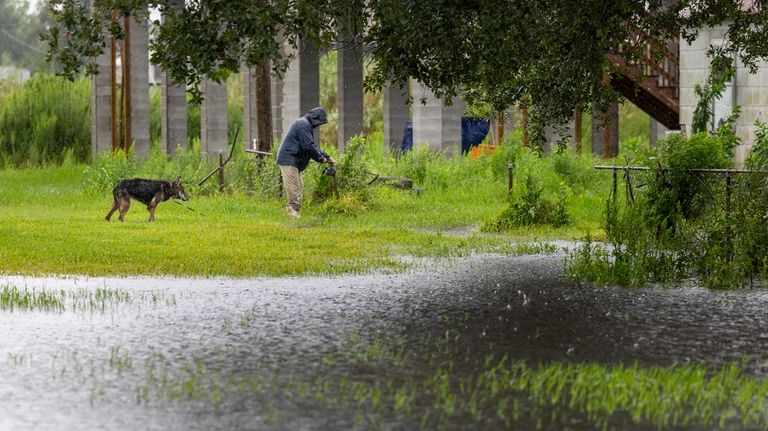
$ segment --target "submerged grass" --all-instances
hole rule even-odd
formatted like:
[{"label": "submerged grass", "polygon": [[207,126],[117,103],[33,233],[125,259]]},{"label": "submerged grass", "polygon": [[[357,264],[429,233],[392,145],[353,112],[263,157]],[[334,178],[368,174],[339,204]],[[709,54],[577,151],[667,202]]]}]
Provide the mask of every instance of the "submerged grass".
[{"label": "submerged grass", "polygon": [[24,289],[20,289],[15,286],[8,285],[4,285],[0,287],[0,309],[4,310],[45,311],[60,312],[65,310],[64,303],[60,295],[54,292]]},{"label": "submerged grass", "polygon": [[[768,380],[747,375],[739,365],[733,364],[711,369],[701,365],[643,366],[636,364],[614,364],[553,362],[533,364],[529,361],[488,356],[483,364],[467,372],[457,360],[446,361],[407,350],[402,341],[378,338],[362,341],[359,335],[350,335],[345,342],[345,354],[325,360],[315,374],[275,374],[267,368],[229,374],[214,361],[197,358],[174,364],[156,353],[141,362],[113,348],[108,361],[111,369],[118,374],[144,372],[135,387],[136,401],[141,404],[172,402],[201,402],[218,407],[232,400],[252,399],[263,407],[270,401],[270,415],[285,417],[295,406],[319,408],[325,417],[339,414],[346,418],[355,418],[357,428],[379,429],[394,419],[410,429],[454,429],[456,425],[502,429],[534,429],[585,421],[597,428],[624,428],[628,426],[650,426],[662,429],[681,427],[732,429],[765,429],[768,425]],[[371,379],[371,375],[388,376]]]},{"label": "submerged grass", "polygon": [[0,285],[0,310],[8,310],[53,312],[57,313],[66,312],[83,313],[81,312],[100,313],[115,310],[122,305],[137,303],[146,303],[173,306],[176,302],[175,296],[156,291],[134,293],[112,288],[106,288],[67,290],[62,289],[56,290],[19,287],[9,284]]}]

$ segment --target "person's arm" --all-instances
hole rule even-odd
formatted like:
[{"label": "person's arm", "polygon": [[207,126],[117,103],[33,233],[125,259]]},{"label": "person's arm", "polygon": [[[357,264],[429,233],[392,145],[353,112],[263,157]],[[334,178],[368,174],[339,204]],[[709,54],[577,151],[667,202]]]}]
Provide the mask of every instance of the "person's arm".
[{"label": "person's arm", "polygon": [[307,152],[313,160],[319,163],[334,163],[334,161],[328,154],[323,151],[315,144],[313,130],[310,126],[303,129],[300,135],[300,143],[302,150]]}]

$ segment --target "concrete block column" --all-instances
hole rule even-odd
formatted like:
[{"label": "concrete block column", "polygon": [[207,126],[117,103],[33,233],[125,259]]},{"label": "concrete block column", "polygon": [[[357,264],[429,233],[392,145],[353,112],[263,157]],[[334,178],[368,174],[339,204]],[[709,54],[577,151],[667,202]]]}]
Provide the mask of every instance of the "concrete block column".
[{"label": "concrete block column", "polygon": [[[319,59],[318,52],[311,42],[305,40],[301,40],[297,51],[286,46],[286,50],[289,55],[293,51],[294,57],[284,77],[282,96],[282,133],[284,134],[295,120],[313,108],[319,106]],[[319,134],[316,128],[315,133],[315,140],[319,145]]]},{"label": "concrete block column", "polygon": [[147,17],[143,19],[131,18],[130,41],[130,64],[131,122],[131,135],[136,155],[140,159],[145,159],[149,157],[150,149],[150,142],[149,119],[150,115],[149,100],[149,53],[148,49],[149,37],[149,29]]},{"label": "concrete block column", "polygon": [[252,68],[243,67],[242,73],[244,98],[243,103],[243,129],[242,138],[246,148],[253,148],[253,142],[258,139],[257,108],[256,104],[257,98],[256,92],[257,88],[256,69]]},{"label": "concrete block column", "polygon": [[271,101],[273,125],[273,141],[280,142],[284,133],[283,126],[283,99],[284,83],[283,78],[280,78],[273,76],[271,80]]},{"label": "concrete block column", "polygon": [[410,84],[407,84],[403,87],[388,87],[383,90],[383,131],[384,145],[385,149],[396,153],[400,151],[404,134],[406,122],[410,120],[410,107],[408,103],[410,88]]},{"label": "concrete block column", "polygon": [[[453,154],[454,147],[460,152],[461,140],[461,118],[465,111],[465,103],[458,98],[454,98],[452,106],[447,106],[443,101],[435,97],[431,91],[420,83],[414,82],[413,130],[414,146],[425,142],[429,143],[430,150],[437,152],[442,152],[449,156]],[[420,103],[423,98],[426,104]]]},{"label": "concrete block column", "polygon": [[[272,130],[273,136],[272,140],[279,146],[283,133],[283,103],[284,77],[272,76],[270,84],[270,93],[272,112]],[[283,58],[286,54],[286,47],[285,42],[282,37],[278,37],[278,41],[280,46],[280,53]],[[270,67],[272,67],[272,63],[270,63]]]},{"label": "concrete block column", "polygon": [[655,149],[657,141],[666,138],[666,133],[670,130],[651,117],[649,119],[650,147]]},{"label": "concrete block column", "polygon": [[[174,155],[178,146],[186,150],[188,141],[187,120],[187,103],[185,87],[173,84],[164,70],[161,75],[161,86],[162,90],[161,101],[161,130],[162,148],[170,155]],[[184,7],[184,0],[175,0],[172,5],[173,8],[180,9]]]},{"label": "concrete block column", "polygon": [[619,152],[618,133],[619,129],[618,104],[614,103],[608,108],[608,124],[605,126],[605,114],[601,112],[593,112],[592,119],[592,153],[603,156],[605,155],[605,139],[607,138],[609,147],[608,152],[608,157],[613,157],[617,156]]},{"label": "concrete block column", "polygon": [[338,139],[337,146],[340,151],[344,151],[347,141],[354,136],[363,132],[363,55],[360,43],[349,37],[345,47],[339,49],[337,64],[338,78],[337,82],[338,88]]},{"label": "concrete block column", "polygon": [[227,91],[226,84],[220,84],[206,78],[203,84],[204,99],[201,109],[201,151],[212,155],[221,152],[226,152],[228,149],[228,143],[227,128],[228,122],[227,99]]},{"label": "concrete block column", "polygon": [[183,87],[173,84],[165,72],[162,72],[162,79],[161,116],[161,122],[162,146],[169,155],[174,155],[178,147],[186,150],[188,141],[187,120],[187,107],[186,92]]},{"label": "concrete block column", "polygon": [[[111,83],[111,60],[110,47],[112,38],[106,34],[104,37],[106,49],[104,53],[96,57],[95,60],[99,69],[99,74],[91,76],[91,98],[90,102],[91,120],[91,145],[92,157],[96,157],[101,153],[112,150],[112,106]],[[93,7],[98,0],[91,0],[91,7]]]}]

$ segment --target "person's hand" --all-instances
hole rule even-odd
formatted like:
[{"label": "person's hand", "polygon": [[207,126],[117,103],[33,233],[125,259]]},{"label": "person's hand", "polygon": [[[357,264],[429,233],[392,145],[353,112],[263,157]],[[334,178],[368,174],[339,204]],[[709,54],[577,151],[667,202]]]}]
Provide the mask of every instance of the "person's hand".
[{"label": "person's hand", "polygon": [[325,163],[331,164],[335,164],[335,160],[331,157],[329,156],[325,158]]}]

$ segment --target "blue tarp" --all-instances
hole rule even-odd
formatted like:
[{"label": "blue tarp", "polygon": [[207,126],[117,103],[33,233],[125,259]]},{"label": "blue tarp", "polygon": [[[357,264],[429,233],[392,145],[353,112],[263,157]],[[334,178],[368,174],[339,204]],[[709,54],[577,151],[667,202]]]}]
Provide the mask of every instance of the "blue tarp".
[{"label": "blue tarp", "polygon": [[[485,139],[489,132],[490,126],[490,122],[488,118],[461,117],[461,135],[462,133],[461,148],[462,154],[468,153],[471,147],[478,145]],[[412,149],[413,145],[413,125],[412,121],[406,121],[401,148],[402,153],[406,153]]]},{"label": "blue tarp", "polygon": [[490,128],[490,122],[488,118],[461,117],[461,132],[462,136],[461,149],[462,154],[468,153],[471,147],[478,145],[484,140],[488,133]]},{"label": "blue tarp", "polygon": [[401,152],[406,153],[412,149],[413,145],[413,126],[412,121],[406,121],[405,125],[404,134],[401,147]]}]

